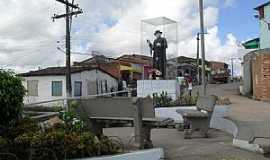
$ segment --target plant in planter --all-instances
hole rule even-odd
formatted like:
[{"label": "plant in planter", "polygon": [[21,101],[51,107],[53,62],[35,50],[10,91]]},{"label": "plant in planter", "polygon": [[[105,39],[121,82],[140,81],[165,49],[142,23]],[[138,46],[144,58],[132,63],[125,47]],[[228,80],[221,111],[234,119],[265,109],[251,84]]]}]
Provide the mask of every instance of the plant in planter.
[{"label": "plant in planter", "polygon": [[198,96],[194,96],[184,95],[179,97],[171,104],[174,106],[192,106],[196,105],[198,98]]},{"label": "plant in planter", "polygon": [[154,106],[157,107],[165,107],[170,106],[173,101],[171,97],[169,96],[167,92],[162,92],[161,94],[155,93],[153,94],[153,98]]},{"label": "plant in planter", "polygon": [[175,100],[171,100],[173,99],[169,96],[168,96],[167,92],[163,92],[160,94],[156,94],[158,93],[153,94],[153,100],[155,107],[168,107],[185,106],[192,106],[196,105],[198,97],[198,95],[196,96],[183,95],[179,97]]},{"label": "plant in planter", "polygon": [[69,129],[71,131],[76,131],[81,132],[87,130],[87,126],[85,122],[87,118],[87,114],[85,119],[85,115],[78,115],[76,111],[75,111],[78,107],[79,104],[75,101],[71,101],[69,104],[68,110],[67,111],[63,111],[65,110],[59,112],[59,116],[61,120],[63,120],[66,126],[66,129]]}]

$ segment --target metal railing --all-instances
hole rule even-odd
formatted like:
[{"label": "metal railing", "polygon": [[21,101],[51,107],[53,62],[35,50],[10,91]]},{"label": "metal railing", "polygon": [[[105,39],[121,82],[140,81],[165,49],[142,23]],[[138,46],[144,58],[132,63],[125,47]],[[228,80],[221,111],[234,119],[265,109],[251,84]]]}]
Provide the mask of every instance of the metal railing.
[{"label": "metal railing", "polygon": [[90,95],[82,97],[71,97],[55,99],[51,100],[36,102],[32,103],[24,104],[24,107],[29,107],[37,105],[46,104],[50,103],[61,102],[63,106],[66,106],[68,100],[78,100],[94,98],[98,97],[111,96],[116,96],[117,94],[126,93],[127,93],[127,96],[131,96],[130,95],[132,91],[136,91],[136,89],[131,89],[127,90],[117,91],[114,92],[104,93],[92,95]]}]

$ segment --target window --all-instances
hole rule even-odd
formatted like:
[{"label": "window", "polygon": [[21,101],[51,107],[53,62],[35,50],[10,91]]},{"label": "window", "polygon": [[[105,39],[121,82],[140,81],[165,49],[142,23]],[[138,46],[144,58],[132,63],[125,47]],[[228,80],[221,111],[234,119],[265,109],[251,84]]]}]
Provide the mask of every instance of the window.
[{"label": "window", "polygon": [[38,80],[28,80],[27,83],[27,92],[28,96],[38,96]]},{"label": "window", "polygon": [[62,96],[62,81],[52,81],[52,96]]},{"label": "window", "polygon": [[96,81],[89,81],[88,79],[87,84],[87,94],[89,95],[93,95],[97,94],[97,88]]},{"label": "window", "polygon": [[74,86],[74,96],[78,97],[82,96],[82,82],[80,81],[75,81]]}]

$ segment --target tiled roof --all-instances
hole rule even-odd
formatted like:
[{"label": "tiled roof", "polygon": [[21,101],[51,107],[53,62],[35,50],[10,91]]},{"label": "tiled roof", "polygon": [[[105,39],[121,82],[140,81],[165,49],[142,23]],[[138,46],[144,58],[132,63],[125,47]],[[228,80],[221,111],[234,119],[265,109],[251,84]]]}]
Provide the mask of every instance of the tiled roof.
[{"label": "tiled roof", "polygon": [[144,55],[137,54],[133,54],[131,55],[123,55],[118,58],[117,59],[117,60],[122,61],[133,63],[140,64],[151,64],[152,60],[152,57]]},{"label": "tiled roof", "polygon": [[[22,73],[18,75],[24,77],[37,76],[43,76],[60,75],[65,75],[66,73],[66,67],[49,67],[44,69],[33,71],[28,72],[26,73]],[[84,71],[90,71],[96,69],[97,69],[103,72],[108,74],[117,79],[118,77],[116,75],[112,74],[104,69],[100,67],[81,66],[72,66],[71,69],[71,73],[76,73]]]}]

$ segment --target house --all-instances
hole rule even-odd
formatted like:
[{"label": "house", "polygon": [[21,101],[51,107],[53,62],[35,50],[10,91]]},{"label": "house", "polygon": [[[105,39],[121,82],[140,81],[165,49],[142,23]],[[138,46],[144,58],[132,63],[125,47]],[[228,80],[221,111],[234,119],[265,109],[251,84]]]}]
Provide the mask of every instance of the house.
[{"label": "house", "polygon": [[87,59],[80,62],[74,62],[73,65],[76,66],[82,66],[92,64],[105,64],[110,63],[115,61],[115,59],[113,58],[107,57],[103,55],[96,55],[98,54],[94,55],[90,58]]},{"label": "house", "polygon": [[270,48],[270,10],[270,2],[266,2],[266,3],[260,5],[255,8],[254,9],[259,13],[254,17],[258,18],[259,22],[259,38],[255,38],[243,43],[243,46],[247,49],[261,49]]},{"label": "house", "polygon": [[[35,71],[31,71],[26,73],[18,74],[24,79],[23,84],[27,90],[27,95],[24,100],[26,104],[44,101],[48,101],[56,99],[66,98],[66,67],[51,67]],[[114,75],[99,67],[90,67],[72,66],[71,69],[72,94],[72,97],[85,97],[102,93],[110,92],[111,88],[117,88],[118,84],[118,78]]]},{"label": "house", "polygon": [[255,8],[256,11],[258,11],[258,16],[256,16],[259,20],[260,31],[260,35],[259,39],[251,40],[243,44],[246,49],[254,49],[244,56],[242,65],[243,79],[243,85],[239,87],[241,94],[252,97],[255,99],[269,101],[270,99],[270,35],[270,1]]},{"label": "house", "polygon": [[118,77],[119,80],[123,80],[127,82],[128,83],[132,81],[132,80],[136,80],[145,79],[143,78],[148,76],[144,76],[144,71],[146,66],[152,66],[152,58],[148,56],[136,54],[126,54],[116,58],[110,58],[103,55],[95,55],[92,57],[83,61],[79,62],[74,62],[74,66],[99,66],[99,67],[104,69],[117,77]]},{"label": "house", "polygon": [[116,59],[117,60],[121,63],[128,63],[130,64],[130,68],[125,70],[121,70],[122,74],[129,76],[131,77],[129,78],[133,80],[148,79],[148,74],[146,70],[146,68],[152,67],[152,57],[147,56],[138,54],[134,54],[128,55],[130,54],[126,54],[121,56]]},{"label": "house", "polygon": [[[193,79],[193,80],[197,82],[198,80],[198,68],[200,68],[200,74],[201,72],[201,59],[199,59],[199,67],[197,64],[197,59],[183,56],[179,56],[179,57],[172,58],[168,60],[167,61],[167,79],[174,79],[177,77],[182,77],[186,75],[186,74],[190,75]],[[209,62],[207,61],[205,61],[205,65],[206,75],[207,79],[209,79],[210,73]]]}]

